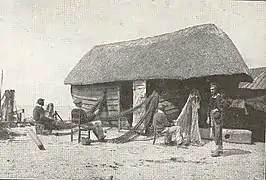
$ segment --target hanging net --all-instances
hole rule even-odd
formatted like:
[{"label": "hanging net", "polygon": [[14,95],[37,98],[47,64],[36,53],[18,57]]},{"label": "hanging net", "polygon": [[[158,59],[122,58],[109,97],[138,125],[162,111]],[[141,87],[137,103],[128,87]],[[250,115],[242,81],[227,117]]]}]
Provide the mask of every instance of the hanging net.
[{"label": "hanging net", "polygon": [[151,123],[156,110],[158,106],[159,100],[159,95],[158,93],[154,91],[143,103],[135,107],[130,111],[129,110],[119,114],[119,117],[126,115],[128,113],[132,113],[138,108],[145,104],[147,108],[146,111],[140,120],[131,130],[120,136],[116,138],[110,139],[109,138],[108,142],[117,143],[125,143],[133,140],[140,135],[144,133],[144,132]]},{"label": "hanging net", "polygon": [[200,104],[198,100],[197,102],[194,97],[190,94],[180,114],[176,120],[174,120],[175,125],[179,126],[181,128],[181,132],[183,135],[184,139],[185,139],[189,142],[199,144],[201,144],[201,137],[199,129],[198,120],[199,122],[198,109],[200,108]]},{"label": "hanging net", "polygon": [[[120,136],[112,139],[108,139],[108,142],[115,143],[125,143],[133,140],[139,136],[144,134],[147,129],[152,123],[153,117],[155,113],[158,106],[159,100],[159,95],[155,90],[147,99],[140,104],[128,110],[122,112],[116,115],[104,117],[101,117],[101,121],[107,121],[116,120],[125,116],[131,114],[138,109],[145,105],[146,109],[145,113],[142,116],[140,120],[131,130]],[[196,143],[201,143],[201,139],[198,122],[199,118],[198,116],[199,102],[195,101],[192,95],[190,95],[180,114],[176,120],[174,120],[175,124],[176,125],[180,126],[182,134],[184,138],[188,139],[189,142]],[[106,100],[106,96],[102,96],[91,110],[92,114],[96,109],[101,109],[101,108]]]}]

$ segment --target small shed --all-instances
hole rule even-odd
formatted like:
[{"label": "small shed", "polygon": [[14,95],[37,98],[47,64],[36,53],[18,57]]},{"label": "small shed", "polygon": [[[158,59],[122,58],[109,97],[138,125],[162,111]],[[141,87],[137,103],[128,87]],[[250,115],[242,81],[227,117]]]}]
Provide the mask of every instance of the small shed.
[{"label": "small shed", "polygon": [[238,124],[238,128],[243,128],[251,130],[253,134],[253,140],[258,141],[265,141],[265,127],[264,125],[266,121],[266,67],[260,67],[258,68],[250,68],[250,74],[254,81],[252,82],[241,82],[239,85],[239,89],[235,92],[236,94],[235,98],[233,98],[233,102],[234,108],[239,110],[239,114],[235,111],[231,114],[237,114],[239,121],[234,120],[230,119],[228,120],[231,126],[233,121]]},{"label": "small shed", "polygon": [[251,68],[250,70],[250,74],[254,80],[253,82],[242,82],[239,84],[240,92],[241,93],[239,93],[242,98],[245,99],[246,103],[254,108],[255,110],[260,111],[266,112],[266,67],[260,67],[258,68]]},{"label": "small shed", "polygon": [[[168,102],[167,110],[176,116],[177,112],[175,107],[174,100],[180,92],[187,94],[189,92],[184,88],[184,84],[188,87],[196,86],[203,90],[208,88],[209,82],[206,80],[213,80],[217,81],[225,87],[225,92],[228,89],[237,88],[238,83],[242,81],[252,81],[252,79],[248,74],[248,68],[236,47],[227,35],[213,24],[204,24],[191,27],[174,32],[150,37],[127,41],[113,43],[94,46],[88,53],[87,52],[65,79],[64,83],[71,86],[71,93],[73,98],[79,98],[83,99],[85,109],[89,110],[97,101],[101,97],[104,90],[107,90],[107,108],[109,114],[117,113],[130,108],[142,102],[151,94],[154,89],[160,87],[164,89],[162,100]],[[133,121],[133,125],[139,121],[141,114],[145,111],[145,107],[133,113],[132,117]]]}]

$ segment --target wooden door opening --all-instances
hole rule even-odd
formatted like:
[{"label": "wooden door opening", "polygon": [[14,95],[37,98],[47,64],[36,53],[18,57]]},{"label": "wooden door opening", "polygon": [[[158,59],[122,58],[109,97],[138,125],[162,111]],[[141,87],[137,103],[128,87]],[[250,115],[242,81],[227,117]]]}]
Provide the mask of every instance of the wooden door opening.
[{"label": "wooden door opening", "polygon": [[[122,113],[124,111],[130,109],[133,107],[133,87],[132,89],[133,85],[132,82],[124,82],[121,84],[120,95],[120,107]],[[126,116],[127,120],[129,125],[132,126],[133,118],[133,114],[130,114]]]}]

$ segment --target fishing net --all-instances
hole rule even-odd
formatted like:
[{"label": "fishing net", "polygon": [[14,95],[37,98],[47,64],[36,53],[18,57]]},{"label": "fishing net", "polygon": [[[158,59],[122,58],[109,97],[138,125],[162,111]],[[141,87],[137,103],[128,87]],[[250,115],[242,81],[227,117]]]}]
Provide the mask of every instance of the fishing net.
[{"label": "fishing net", "polygon": [[[145,105],[146,109],[146,112],[145,112],[140,120],[132,129],[121,136],[116,138],[110,139],[109,138],[108,142],[117,143],[123,143],[128,142],[134,139],[141,134],[145,133],[144,132],[151,123],[155,112],[159,102],[159,95],[158,93],[154,91],[147,99],[138,105],[134,107],[115,115],[103,117],[100,118],[101,121],[107,121],[109,122],[113,120],[118,120],[118,119],[126,116],[131,114],[144,105]],[[89,113],[94,114],[95,110],[100,108],[100,112],[106,104],[107,99],[106,95],[103,95],[91,109]]]},{"label": "fishing net", "polygon": [[191,95],[189,95],[189,96],[186,103],[183,108],[180,114],[176,120],[174,120],[175,125],[178,125],[180,128],[184,138],[185,139],[189,142],[199,144],[201,143],[201,136],[200,134],[198,122],[199,118],[198,114],[198,110],[200,107],[199,102],[195,101]]},{"label": "fishing net", "polygon": [[[155,113],[159,103],[159,95],[155,90],[147,99],[138,105],[132,108],[115,115],[104,117],[100,117],[101,121],[106,121],[117,120],[130,114],[131,114],[144,105],[145,105],[146,109],[145,113],[142,116],[139,122],[129,131],[118,137],[108,140],[108,142],[115,143],[125,143],[133,140],[139,136],[144,134],[145,132],[152,124],[153,117]],[[176,120],[174,121],[176,125],[180,126],[181,131],[185,138],[188,138],[190,142],[195,143],[201,143],[201,139],[199,131],[198,119],[198,115],[199,103],[195,103],[192,96],[190,95],[187,100],[187,101],[182,110],[182,111]],[[105,106],[106,96],[104,96],[98,100],[98,101],[91,110],[92,114],[96,109],[101,109],[104,104]]]},{"label": "fishing net", "polygon": [[[117,143],[125,143],[133,140],[140,135],[144,133],[144,132],[151,123],[156,110],[158,106],[159,100],[159,95],[158,93],[154,91],[144,102],[147,108],[146,111],[140,120],[131,130],[120,136],[116,138],[110,139],[109,138],[108,142]],[[119,116],[127,114],[127,112],[131,112],[130,113],[137,109],[137,108],[141,106],[139,104],[137,107],[133,108],[132,107],[132,111],[126,111],[120,114]]]}]

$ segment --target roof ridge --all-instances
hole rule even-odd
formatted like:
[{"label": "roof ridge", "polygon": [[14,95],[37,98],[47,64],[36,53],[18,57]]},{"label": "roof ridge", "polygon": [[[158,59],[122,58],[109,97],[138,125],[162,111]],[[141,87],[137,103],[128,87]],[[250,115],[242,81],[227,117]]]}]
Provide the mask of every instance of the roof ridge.
[{"label": "roof ridge", "polygon": [[224,32],[213,23],[204,23],[206,24],[201,24],[193,26],[192,26],[178,30],[171,32],[164,33],[155,35],[154,36],[150,36],[139,38],[132,39],[120,41],[113,42],[100,44],[95,45],[92,49],[95,49],[109,46],[116,45],[120,45],[122,44],[131,42],[131,43],[135,42],[139,42],[141,40],[148,40],[146,41],[153,39],[157,39],[159,37],[172,35],[179,34],[181,32],[183,32],[197,28],[202,28],[213,27],[217,32],[224,33]]},{"label": "roof ridge", "polygon": [[232,41],[225,32],[220,29],[214,24],[208,23],[185,28],[178,31],[158,35],[151,37],[141,38],[128,41],[116,42],[94,46],[71,71],[65,80],[65,84],[90,84],[111,82],[128,80],[129,81],[144,79],[184,79],[220,75],[224,75],[241,74],[238,79],[242,81],[248,81],[252,78],[246,73],[247,67],[241,55]]}]

